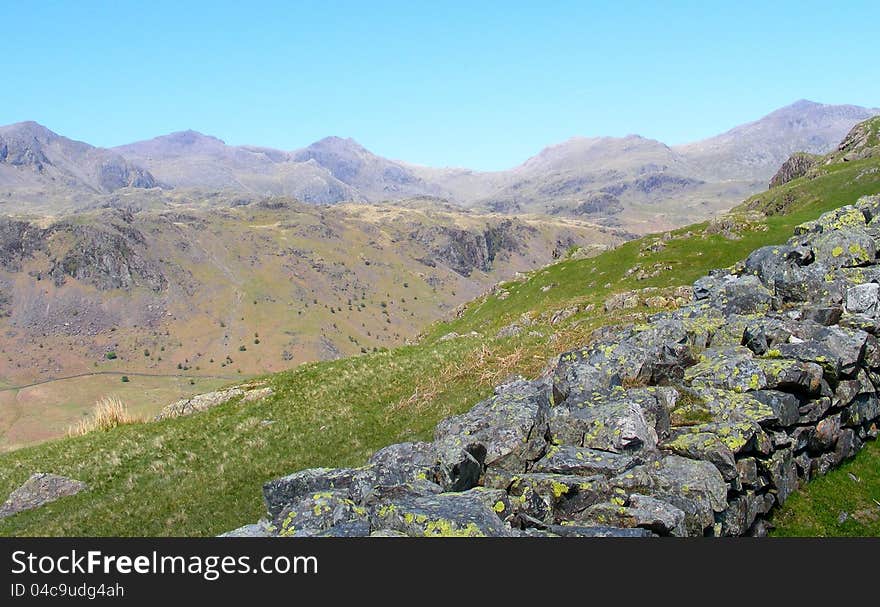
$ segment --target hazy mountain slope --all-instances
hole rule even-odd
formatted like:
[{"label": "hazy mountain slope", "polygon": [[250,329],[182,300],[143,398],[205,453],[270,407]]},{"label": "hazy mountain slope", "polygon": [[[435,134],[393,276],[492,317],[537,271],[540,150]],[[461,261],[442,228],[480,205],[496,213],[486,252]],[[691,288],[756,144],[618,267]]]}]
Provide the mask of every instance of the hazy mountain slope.
[{"label": "hazy mountain slope", "polygon": [[635,135],[624,137],[575,138],[547,148],[521,165],[509,171],[482,174],[464,170],[413,168],[417,173],[451,191],[461,200],[478,207],[503,212],[538,212],[576,216],[642,233],[671,228],[710,217],[729,208],[745,197],[763,189],[780,164],[794,152],[825,153],[831,151],[853,125],[879,112],[854,106],[839,106],[800,101],[706,141],[674,147]]},{"label": "hazy mountain slope", "polygon": [[262,194],[287,195],[309,203],[331,203],[346,200],[358,200],[364,198],[358,192],[334,177],[329,170],[313,162],[297,162],[286,152],[271,149],[245,146],[228,146],[222,140],[192,131],[183,131],[115,148],[119,153],[147,167],[163,181],[175,187],[209,190],[228,190]]},{"label": "hazy mountain slope", "polygon": [[[206,208],[179,203],[173,192],[165,194],[166,206],[151,203],[150,210],[103,209],[47,220],[0,218],[0,295],[0,382],[16,386],[80,373],[115,372],[122,374],[145,373],[169,377],[163,395],[185,388],[179,378],[236,377],[281,370],[303,361],[324,360],[401,344],[424,326],[504,279],[546,263],[575,245],[616,244],[625,239],[621,233],[577,221],[479,215],[424,202],[407,206],[339,205],[320,207],[274,198],[234,208],[213,203]],[[0,448],[60,434],[101,396],[80,383],[66,399],[48,385],[19,391],[14,402],[0,409],[21,412],[6,421],[0,413]],[[117,374],[108,385],[107,376],[97,376],[95,390],[112,390],[121,383]],[[143,411],[143,396],[158,404],[148,393],[131,401]],[[53,421],[35,424],[34,413]]]},{"label": "hazy mountain slope", "polygon": [[0,127],[0,198],[14,195],[19,198],[30,199],[52,193],[68,191],[83,193],[107,193],[126,187],[151,188],[158,185],[153,176],[146,170],[128,161],[116,152],[91,146],[59,135],[34,122],[24,122]]},{"label": "hazy mountain slope", "polygon": [[781,164],[792,154],[799,151],[815,154],[825,154],[832,150],[855,124],[880,113],[880,109],[871,109],[848,105],[826,105],[805,100],[801,100],[779,109],[756,121],[739,126],[717,136],[701,141],[675,147],[674,150],[690,161],[697,174],[704,179],[727,179],[768,181]]},{"label": "hazy mountain slope", "polygon": [[419,177],[405,165],[377,156],[353,140],[336,137],[327,137],[304,148],[291,153],[291,157],[298,162],[314,162],[326,169],[337,179],[349,185],[370,201],[394,200],[418,196],[449,197],[449,192],[435,183],[431,183]]}]

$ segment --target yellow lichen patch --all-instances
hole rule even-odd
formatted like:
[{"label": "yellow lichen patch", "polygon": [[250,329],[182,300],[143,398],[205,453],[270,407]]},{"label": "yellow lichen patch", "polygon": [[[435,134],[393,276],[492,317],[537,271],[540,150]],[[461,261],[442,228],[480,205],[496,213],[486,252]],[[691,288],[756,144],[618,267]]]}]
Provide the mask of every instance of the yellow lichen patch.
[{"label": "yellow lichen patch", "polygon": [[562,483],[554,481],[552,484],[552,489],[554,497],[558,499],[565,495],[570,491],[570,487]]},{"label": "yellow lichen patch", "polygon": [[465,526],[461,527],[446,519],[436,519],[438,520],[428,521],[425,526],[425,535],[436,537],[485,537],[485,533],[474,523],[469,523]]}]

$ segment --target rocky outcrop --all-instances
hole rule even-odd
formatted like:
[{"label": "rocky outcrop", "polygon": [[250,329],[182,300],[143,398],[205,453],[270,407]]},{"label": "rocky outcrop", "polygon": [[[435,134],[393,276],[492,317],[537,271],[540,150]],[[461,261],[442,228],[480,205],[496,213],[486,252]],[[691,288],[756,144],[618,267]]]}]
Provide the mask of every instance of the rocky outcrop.
[{"label": "rocky outcrop", "polygon": [[4,217],[0,217],[0,268],[13,272],[19,271],[23,260],[32,256],[34,252],[44,247],[44,230],[26,221]]},{"label": "rocky outcrop", "polygon": [[252,402],[273,395],[273,388],[260,384],[248,384],[207,393],[200,394],[195,396],[178,400],[164,407],[155,417],[155,421],[191,415],[210,409],[239,397],[241,402]]},{"label": "rocky outcrop", "polygon": [[110,229],[103,229],[93,225],[59,224],[50,229],[53,233],[64,232],[74,239],[74,246],[68,248],[62,256],[54,259],[49,273],[59,287],[69,277],[91,284],[100,290],[122,289],[129,290],[136,286],[143,286],[155,292],[161,291],[168,283],[159,266],[147,257],[144,250],[146,246],[143,235],[135,229],[111,224]]},{"label": "rocky outcrop", "polygon": [[122,289],[129,290],[139,285],[155,292],[165,289],[167,282],[160,265],[148,257],[146,239],[142,233],[126,223],[123,212],[121,222],[115,214],[106,216],[101,224],[87,224],[74,221],[60,221],[46,228],[42,228],[30,222],[0,217],[0,268],[14,273],[21,269],[23,261],[33,257],[35,253],[41,252],[48,256],[51,264],[48,273],[58,287],[70,277],[92,285],[101,290]]},{"label": "rocky outcrop", "polygon": [[463,276],[468,277],[475,270],[489,272],[495,259],[500,254],[518,251],[527,234],[536,234],[536,228],[511,220],[504,220],[496,224],[488,226],[481,232],[452,226],[435,226],[419,229],[410,234],[411,239],[426,246],[431,252],[431,258],[421,261],[427,265],[441,263]]},{"label": "rocky outcrop", "polygon": [[266,484],[267,519],[231,534],[285,536],[379,535],[436,536],[734,536],[766,534],[769,515],[803,484],[851,457],[878,434],[880,371],[880,267],[875,256],[880,239],[880,197],[871,196],[800,226],[787,244],[758,249],[740,264],[695,281],[692,301],[676,310],[655,314],[646,324],[602,331],[595,342],[564,354],[536,381],[517,379],[496,388],[494,395],[467,412],[439,423],[432,442],[398,444],[379,450],[364,468],[304,470]]},{"label": "rocky outcrop", "polygon": [[61,498],[74,495],[88,488],[85,483],[59,475],[46,473],[35,473],[23,485],[14,491],[0,507],[0,519],[4,518],[23,511],[34,509]]},{"label": "rocky outcrop", "polygon": [[842,159],[846,161],[856,160],[873,156],[877,153],[877,149],[880,144],[880,117],[875,117],[858,124],[850,131],[837,148],[837,154],[842,156]]},{"label": "rocky outcrop", "polygon": [[769,184],[769,188],[774,188],[806,175],[809,170],[821,163],[822,156],[801,152],[794,154],[786,160],[771,180]]}]

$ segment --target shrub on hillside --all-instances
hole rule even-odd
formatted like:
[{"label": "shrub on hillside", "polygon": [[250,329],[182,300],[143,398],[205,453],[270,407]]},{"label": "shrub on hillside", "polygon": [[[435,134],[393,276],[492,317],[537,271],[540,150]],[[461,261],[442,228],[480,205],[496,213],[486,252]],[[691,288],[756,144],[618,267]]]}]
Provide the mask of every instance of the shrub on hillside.
[{"label": "shrub on hillside", "polygon": [[96,431],[107,431],[120,426],[144,422],[142,418],[131,414],[124,403],[117,397],[110,396],[101,399],[96,403],[91,415],[68,429],[68,436],[81,436]]}]

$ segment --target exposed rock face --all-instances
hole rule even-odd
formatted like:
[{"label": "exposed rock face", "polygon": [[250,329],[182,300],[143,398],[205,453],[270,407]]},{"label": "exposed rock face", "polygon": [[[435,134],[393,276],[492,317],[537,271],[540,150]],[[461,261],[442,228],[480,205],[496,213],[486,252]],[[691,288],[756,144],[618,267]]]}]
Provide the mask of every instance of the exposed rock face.
[{"label": "exposed rock face", "polygon": [[[536,536],[733,536],[766,534],[768,515],[801,485],[853,456],[867,441],[876,438],[880,421],[880,311],[877,306],[880,275],[875,242],[880,241],[879,197],[868,197],[800,226],[788,244],[757,250],[738,266],[695,281],[692,302],[676,310],[654,315],[647,324],[604,331],[593,344],[566,353],[537,381],[516,380],[496,388],[495,394],[466,413],[439,423],[432,443],[408,443],[384,448],[362,469],[309,469],[266,484],[267,521],[237,530],[236,534],[281,535]],[[799,280],[810,288],[794,288]]]},{"label": "exposed rock face", "polygon": [[136,286],[143,286],[157,292],[163,289],[167,282],[159,267],[146,257],[143,251],[145,243],[142,235],[135,230],[114,226],[110,231],[95,226],[60,224],[52,228],[53,232],[64,231],[71,235],[76,242],[60,259],[56,259],[49,273],[57,285],[63,284],[67,276],[95,285],[100,290],[122,289],[129,290]]},{"label": "exposed rock face", "polygon": [[61,498],[74,495],[86,489],[87,485],[83,482],[54,474],[42,473],[35,473],[23,485],[14,491],[0,508],[0,519],[24,511],[34,509]]},{"label": "exposed rock face", "polygon": [[[58,287],[71,277],[91,284],[100,290],[123,289],[128,290],[140,285],[156,292],[165,288],[167,281],[160,266],[146,255],[146,240],[140,232],[124,222],[114,221],[115,216],[109,216],[104,224],[84,224],[71,221],[61,221],[44,229],[25,221],[0,218],[0,268],[13,272],[20,271],[22,261],[41,251],[48,256],[52,267],[47,271]],[[57,241],[64,243],[59,248],[52,245]]]},{"label": "exposed rock face", "polygon": [[22,260],[31,256],[36,251],[44,246],[44,231],[26,221],[16,220],[6,217],[0,217],[0,267],[12,271],[18,271]]},{"label": "exposed rock face", "polygon": [[844,154],[844,160],[855,160],[871,156],[876,152],[876,148],[880,143],[880,118],[876,117],[858,124],[851,130],[843,140],[838,147],[838,152]]},{"label": "exposed rock face", "polygon": [[605,192],[599,192],[588,195],[586,200],[575,207],[571,212],[576,215],[591,214],[615,214],[619,213],[623,210],[623,206],[617,197]]},{"label": "exposed rock face", "polygon": [[430,248],[435,259],[425,261],[433,263],[439,262],[448,266],[460,275],[467,277],[475,270],[489,272],[497,255],[507,252],[518,251],[523,237],[523,233],[534,233],[536,229],[513,220],[505,220],[496,225],[489,226],[482,233],[450,226],[436,226],[417,230],[411,234],[410,238],[424,244]]},{"label": "exposed rock face", "polygon": [[780,168],[770,181],[769,187],[774,188],[805,175],[811,168],[819,164],[821,157],[817,155],[799,152],[792,155]]}]

